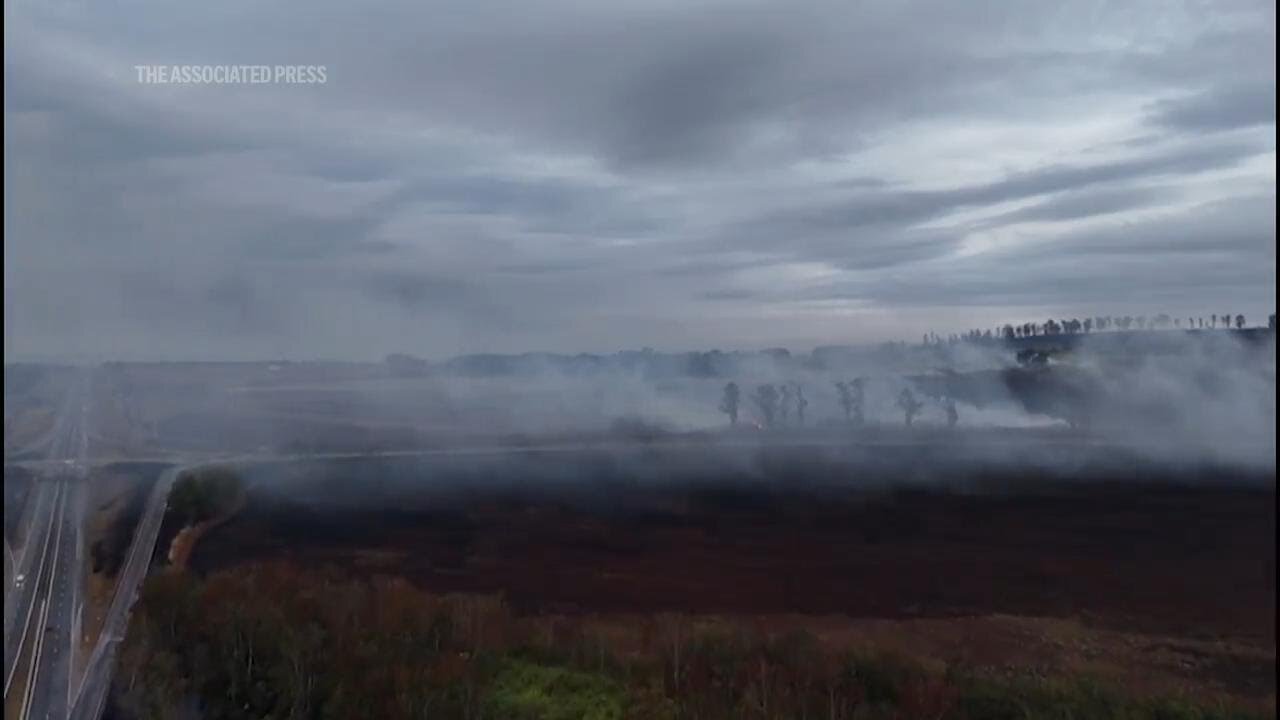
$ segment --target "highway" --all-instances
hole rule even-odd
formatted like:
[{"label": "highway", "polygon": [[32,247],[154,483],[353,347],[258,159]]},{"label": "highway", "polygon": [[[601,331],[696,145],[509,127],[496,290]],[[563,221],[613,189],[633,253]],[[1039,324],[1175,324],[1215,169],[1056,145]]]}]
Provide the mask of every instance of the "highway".
[{"label": "highway", "polygon": [[48,447],[49,457],[57,463],[36,482],[31,500],[31,512],[24,516],[26,541],[15,562],[16,569],[8,591],[14,596],[5,616],[5,712],[17,708],[17,718],[65,718],[68,714],[83,598],[84,568],[83,521],[88,449],[87,421],[90,375],[84,372],[69,392],[58,414]]},{"label": "highway", "polygon": [[164,517],[169,492],[176,478],[187,468],[174,467],[166,471],[157,482],[151,493],[118,578],[115,592],[97,642],[85,668],[84,675],[72,705],[71,718],[95,720],[102,715],[110,687],[116,649],[126,634],[130,609],[149,567]]}]

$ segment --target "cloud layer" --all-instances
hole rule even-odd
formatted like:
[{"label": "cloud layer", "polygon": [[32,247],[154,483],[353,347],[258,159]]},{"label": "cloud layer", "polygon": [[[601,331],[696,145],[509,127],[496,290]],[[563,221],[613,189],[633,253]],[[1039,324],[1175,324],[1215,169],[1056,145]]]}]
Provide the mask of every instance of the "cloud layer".
[{"label": "cloud layer", "polygon": [[[1261,319],[1275,303],[1275,12],[1265,2],[1103,3],[1089,8],[1008,2],[609,3],[583,10],[580,3],[248,2],[191,5],[139,0],[116,4],[14,0],[5,9],[5,348],[7,356],[376,358],[396,350],[436,357],[471,351],[745,348],[876,341],[1049,317],[1167,312],[1178,317],[1228,310]],[[138,82],[138,64],[297,64],[326,66],[327,82],[319,85],[157,85]]]}]

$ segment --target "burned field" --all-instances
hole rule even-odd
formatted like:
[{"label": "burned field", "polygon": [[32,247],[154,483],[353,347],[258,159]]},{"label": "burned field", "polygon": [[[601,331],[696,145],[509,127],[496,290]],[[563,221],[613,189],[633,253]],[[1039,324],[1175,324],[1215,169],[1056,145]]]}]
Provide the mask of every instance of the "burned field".
[{"label": "burned field", "polygon": [[696,448],[496,454],[262,467],[249,474],[248,504],[230,521],[205,536],[190,561],[194,571],[206,572],[257,560],[286,560],[306,566],[338,565],[359,573],[399,575],[430,591],[501,592],[515,608],[528,613],[659,612],[840,615],[854,617],[907,618],[1005,614],[1078,618],[1099,625],[1186,635],[1268,641],[1275,633],[1275,475],[1227,477],[1216,471],[1187,472],[1100,463],[1054,472],[954,463],[943,476],[932,453],[906,446],[861,450],[866,455],[897,455],[872,464],[843,450]]}]

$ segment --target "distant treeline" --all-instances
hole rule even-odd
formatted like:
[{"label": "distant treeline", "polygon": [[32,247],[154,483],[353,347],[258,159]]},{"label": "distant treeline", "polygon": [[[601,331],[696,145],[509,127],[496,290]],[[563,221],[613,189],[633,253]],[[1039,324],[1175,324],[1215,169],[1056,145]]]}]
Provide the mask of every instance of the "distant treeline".
[{"label": "distant treeline", "polygon": [[[1189,316],[1183,326],[1183,318],[1162,313],[1154,316],[1102,316],[1031,322],[998,326],[993,329],[975,329],[962,333],[950,334],[943,338],[934,333],[924,335],[924,344],[951,343],[969,340],[998,339],[1009,340],[1042,336],[1073,335],[1084,333],[1114,331],[1184,329],[1188,330],[1223,329],[1245,330],[1247,320],[1243,314],[1210,314],[1208,318]],[[1275,330],[1275,314],[1270,314],[1267,329]]]},{"label": "distant treeline", "polygon": [[[399,377],[431,374],[491,377],[526,375],[551,372],[567,375],[622,373],[649,377],[732,378],[766,367],[788,372],[805,371],[820,372],[859,366],[893,367],[913,361],[934,361],[946,358],[936,353],[949,347],[974,345],[1009,353],[1011,363],[1018,352],[1028,349],[1049,352],[1077,349],[1089,337],[1090,347],[1098,352],[1147,353],[1172,352],[1190,339],[1209,335],[1211,331],[1160,332],[1165,325],[1142,323],[1142,330],[1124,329],[1135,326],[1133,318],[1121,318],[1118,324],[1107,323],[1101,333],[1090,320],[1088,332],[1084,321],[1049,322],[1041,325],[1002,326],[1009,332],[976,331],[943,339],[935,335],[927,336],[922,344],[892,342],[874,346],[822,346],[809,353],[793,353],[783,347],[751,351],[664,353],[647,349],[606,354],[582,354],[528,353],[515,355],[493,354],[470,354],[435,363],[406,354],[390,354],[385,361],[388,372]],[[1230,329],[1229,336],[1250,344],[1274,337],[1274,327]],[[1221,331],[1211,334],[1220,337],[1225,333]]]}]

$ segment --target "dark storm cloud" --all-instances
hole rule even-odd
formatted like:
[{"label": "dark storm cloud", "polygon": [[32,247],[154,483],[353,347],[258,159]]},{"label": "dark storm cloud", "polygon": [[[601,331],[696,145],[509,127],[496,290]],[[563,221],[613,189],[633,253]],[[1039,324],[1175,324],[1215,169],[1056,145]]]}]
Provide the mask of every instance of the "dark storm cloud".
[{"label": "dark storm cloud", "polygon": [[1155,123],[1178,130],[1201,131],[1230,130],[1255,126],[1275,124],[1275,85],[1273,81],[1269,83],[1239,84],[1205,90],[1185,98],[1157,102],[1152,109]]},{"label": "dark storm cloud", "polygon": [[822,260],[851,269],[878,269],[935,258],[955,250],[964,238],[960,232],[910,231],[905,229],[952,212],[1048,195],[1048,200],[996,218],[997,225],[1042,220],[1068,220],[1122,211],[1146,205],[1168,194],[1149,188],[1124,185],[1170,174],[1185,175],[1233,165],[1262,151],[1258,144],[1213,143],[1169,150],[1150,156],[1088,166],[1052,166],[1011,175],[1000,181],[938,191],[882,190],[854,193],[852,197],[820,205],[785,210],[745,222],[724,236],[723,243],[737,247],[748,245],[789,253],[792,257]]},{"label": "dark storm cloud", "polygon": [[[940,191],[884,191],[858,194],[848,200],[821,207],[783,213],[766,221],[765,226],[771,229],[798,231],[883,225],[888,224],[909,225],[968,207],[994,205],[1062,191],[1086,189],[1099,184],[1124,182],[1171,174],[1189,174],[1232,165],[1265,150],[1260,144],[1229,143],[1200,145],[1173,149],[1151,156],[1095,165],[1075,166],[1057,165],[1014,174],[999,181]],[[1119,192],[1133,192],[1120,187]]]},{"label": "dark storm cloud", "polygon": [[[265,4],[243,0],[196,6],[142,0],[125,6],[17,1],[6,6],[5,120],[6,350],[22,353],[113,352],[127,346],[139,353],[359,357],[399,350],[439,355],[468,350],[605,350],[628,346],[822,344],[848,310],[868,319],[866,341],[914,332],[919,318],[971,307],[975,324],[1053,304],[1195,305],[1222,296],[1257,315],[1274,299],[1274,159],[1274,8],[1265,2],[1131,3],[1084,13],[1047,4],[988,2],[621,3],[513,2],[481,7],[391,0],[358,7],[330,0]],[[329,81],[321,86],[148,86],[135,80],[136,63],[294,63],[327,65]],[[787,323],[760,324],[782,312]]]},{"label": "dark storm cloud", "polygon": [[[1274,276],[1274,268],[1251,260],[1274,252],[1276,202],[1273,195],[1234,199],[1055,238],[1050,248],[1038,243],[1021,244],[980,257],[950,259],[936,272],[907,273],[889,279],[875,278],[819,284],[808,289],[798,300],[838,300],[865,297],[871,284],[877,297],[889,298],[898,306],[1003,305],[1013,307],[1060,304],[1084,314],[1091,307],[1106,308],[1106,303],[1117,302],[1145,306],[1144,312],[1202,311],[1204,303],[1248,301],[1255,288]],[[1161,272],[1151,272],[1152,257],[1160,257]],[[934,282],[941,275],[946,282]]]}]

